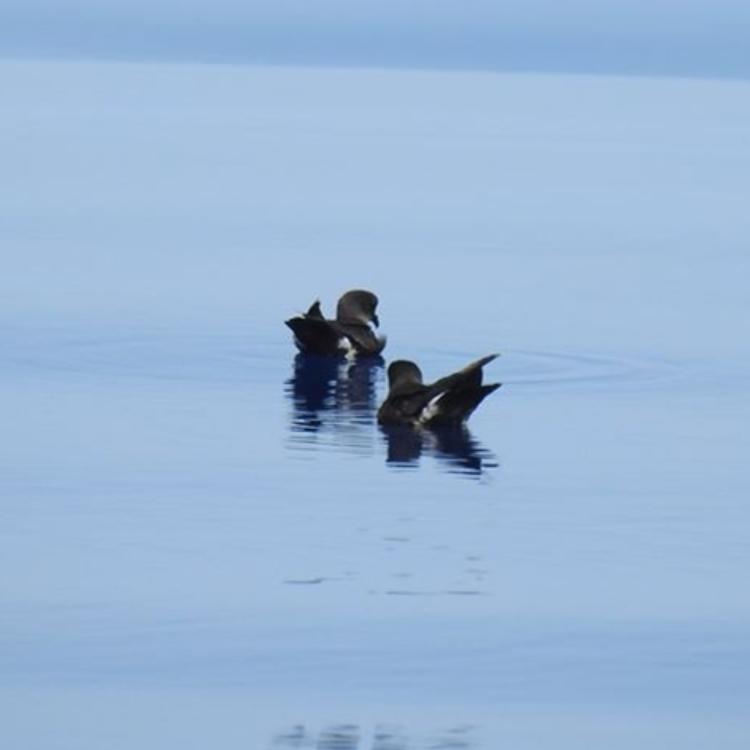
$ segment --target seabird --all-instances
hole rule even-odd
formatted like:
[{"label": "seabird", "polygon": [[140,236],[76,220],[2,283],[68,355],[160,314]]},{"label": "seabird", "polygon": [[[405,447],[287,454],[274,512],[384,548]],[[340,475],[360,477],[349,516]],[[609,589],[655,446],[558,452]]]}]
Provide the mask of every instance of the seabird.
[{"label": "seabird", "polygon": [[369,356],[379,355],[387,342],[384,336],[377,336],[370,324],[379,327],[379,319],[376,312],[378,301],[377,295],[365,290],[352,290],[345,293],[338,301],[335,320],[327,319],[323,314],[318,299],[313,303],[305,314],[288,319],[284,322],[293,332],[296,346],[302,353],[321,355],[332,355],[353,354]]},{"label": "seabird", "polygon": [[398,360],[391,363],[388,368],[389,394],[378,410],[378,423],[385,425],[403,424],[433,426],[457,425],[465,422],[485,397],[500,387],[500,383],[482,385],[483,367],[499,355],[493,354],[471,363],[461,370],[438,380],[432,384],[424,384],[421,370],[414,362],[407,360]]}]

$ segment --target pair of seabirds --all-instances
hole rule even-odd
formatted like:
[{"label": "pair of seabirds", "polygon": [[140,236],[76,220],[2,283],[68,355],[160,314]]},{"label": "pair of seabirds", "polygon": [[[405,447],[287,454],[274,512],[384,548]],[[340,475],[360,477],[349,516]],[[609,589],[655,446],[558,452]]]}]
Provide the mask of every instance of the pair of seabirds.
[{"label": "pair of seabirds", "polygon": [[[407,360],[394,360],[388,368],[389,393],[376,414],[381,425],[456,426],[464,423],[485,397],[500,387],[499,383],[483,384],[483,367],[498,356],[493,354],[471,363],[461,370],[429,384],[424,383],[421,370],[414,362]],[[371,291],[353,290],[345,293],[338,301],[335,319],[327,319],[322,312],[319,301],[315,301],[305,314],[284,321],[293,332],[296,345],[301,352],[314,355],[343,355],[376,356],[382,352],[386,342],[385,336],[377,336],[372,326],[379,327],[377,312],[378,298]]]}]

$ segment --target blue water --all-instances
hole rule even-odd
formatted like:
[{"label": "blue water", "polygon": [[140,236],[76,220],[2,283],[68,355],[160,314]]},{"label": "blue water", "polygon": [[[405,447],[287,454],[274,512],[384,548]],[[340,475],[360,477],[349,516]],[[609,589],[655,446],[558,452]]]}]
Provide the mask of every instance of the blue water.
[{"label": "blue water", "polygon": [[[750,607],[746,593],[750,564],[747,254],[750,140],[734,116],[748,113],[747,85],[591,78],[49,64],[4,66],[12,98],[1,147],[14,190],[1,208],[0,407],[0,745],[29,748],[323,748],[379,750],[438,748],[744,748],[750,735]],[[433,380],[495,350],[486,378],[503,382],[458,435],[388,433],[375,424],[388,360],[408,356]],[[387,344],[382,362],[306,361],[298,356],[283,321],[320,297],[326,311],[352,286],[376,290]]]}]

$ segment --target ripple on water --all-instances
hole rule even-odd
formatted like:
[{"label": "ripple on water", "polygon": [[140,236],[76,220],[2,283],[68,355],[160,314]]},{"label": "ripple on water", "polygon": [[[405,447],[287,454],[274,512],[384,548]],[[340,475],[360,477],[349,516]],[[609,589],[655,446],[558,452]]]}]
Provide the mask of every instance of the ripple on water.
[{"label": "ripple on water", "polygon": [[[310,458],[320,451],[384,460],[395,471],[412,470],[421,466],[425,456],[444,472],[471,477],[489,476],[499,465],[498,459],[466,428],[446,430],[421,430],[377,427],[376,410],[386,391],[386,361],[380,357],[366,360],[308,357],[290,351],[289,342],[274,333],[254,337],[246,330],[167,328],[141,328],[99,329],[94,325],[76,330],[57,327],[2,332],[6,378],[14,371],[46,378],[67,377],[117,383],[123,380],[190,383],[206,386],[246,388],[248,398],[268,398],[270,388],[289,404],[286,449],[297,456]],[[506,350],[497,364],[497,378],[504,383],[504,392],[512,389],[524,394],[547,393],[570,389],[596,391],[645,387],[677,377],[685,370],[675,363],[635,357],[610,357],[574,352],[556,352],[537,350]],[[427,355],[428,370],[443,373],[471,358],[461,352],[441,353],[437,362]]]},{"label": "ripple on water", "polygon": [[470,725],[461,725],[425,732],[411,732],[398,725],[379,724],[369,730],[357,724],[333,724],[318,730],[309,728],[304,724],[297,724],[278,733],[271,741],[270,750],[288,750],[305,748],[323,750],[428,750],[448,749],[455,750],[470,750],[477,747],[474,727]]},{"label": "ripple on water", "polygon": [[247,342],[250,338],[247,332],[228,333],[218,330],[187,331],[183,328],[171,329],[74,330],[50,328],[16,333],[3,342],[6,366],[40,378],[68,376],[84,380],[88,378],[101,382],[125,380],[147,381],[199,382],[220,385],[230,383],[249,383],[258,377],[258,372],[274,358],[267,349],[251,351]]},{"label": "ripple on water", "polygon": [[511,350],[504,353],[503,381],[507,387],[552,391],[560,389],[593,389],[637,388],[648,384],[666,381],[679,376],[681,369],[677,363],[649,358],[601,356],[574,352],[557,352],[533,350]]},{"label": "ripple on water", "polygon": [[[264,363],[278,367],[291,360],[292,377],[286,381],[287,392],[298,411],[296,427],[305,430],[305,416],[325,410],[347,412],[349,422],[358,417],[362,423],[370,423],[378,391],[385,391],[385,359],[355,360],[293,356],[287,342],[276,335],[259,336],[253,331],[204,328],[198,331],[183,326],[171,328],[126,327],[101,329],[91,326],[87,328],[31,327],[2,332],[2,342],[5,369],[13,366],[40,373],[70,372],[84,376],[163,379],[255,382]],[[571,351],[505,349],[498,363],[499,379],[508,387],[551,389],[559,387],[604,388],[636,386],[677,377],[685,367],[677,362],[637,356],[608,356]],[[464,353],[451,352],[441,354],[440,363],[449,357],[458,367],[469,357]]]}]

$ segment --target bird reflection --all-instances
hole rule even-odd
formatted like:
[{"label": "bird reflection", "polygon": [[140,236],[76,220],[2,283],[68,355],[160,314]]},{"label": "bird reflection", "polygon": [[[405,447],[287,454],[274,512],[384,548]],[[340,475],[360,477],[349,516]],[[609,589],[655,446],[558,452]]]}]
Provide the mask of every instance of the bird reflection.
[{"label": "bird reflection", "polygon": [[[292,406],[290,426],[290,446],[296,450],[320,449],[321,445],[344,453],[373,456],[376,451],[377,386],[384,378],[384,362],[381,357],[348,359],[344,357],[320,356],[299,353],[294,360],[292,377],[286,381],[285,389]],[[478,477],[498,464],[494,456],[476,440],[466,426],[462,425],[415,427],[408,425],[382,425],[378,428],[387,448],[386,464],[393,467],[416,467],[423,455],[434,457],[442,468],[452,473]]]},{"label": "bird reflection", "polygon": [[342,357],[320,356],[299,354],[295,357],[293,374],[286,384],[286,392],[292,403],[291,431],[298,439],[313,440],[318,433],[330,429],[334,432],[348,437],[337,442],[357,444],[356,428],[374,423],[376,404],[376,383],[382,375],[384,360],[380,357],[349,359]]},{"label": "bird reflection", "polygon": [[380,429],[387,443],[387,462],[392,465],[405,467],[416,466],[423,453],[434,457],[444,464],[448,471],[473,475],[479,475],[487,468],[497,467],[498,463],[494,456],[475,439],[465,425],[415,428],[407,425],[381,425]]},{"label": "bird reflection", "polygon": [[474,727],[467,725],[461,725],[432,732],[430,739],[416,737],[416,745],[412,743],[403,728],[396,726],[376,725],[371,734],[356,724],[345,724],[328,726],[320,731],[310,730],[303,724],[299,724],[277,735],[272,742],[272,750],[287,750],[307,748],[322,750],[407,750],[411,747],[452,748],[456,750],[469,750],[476,747],[474,740]]}]

